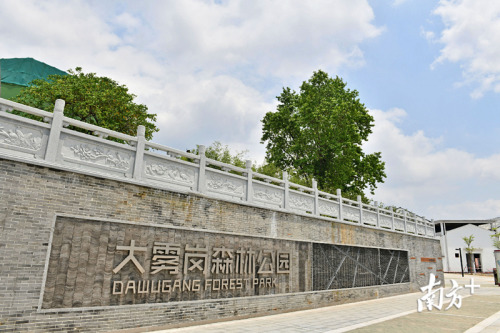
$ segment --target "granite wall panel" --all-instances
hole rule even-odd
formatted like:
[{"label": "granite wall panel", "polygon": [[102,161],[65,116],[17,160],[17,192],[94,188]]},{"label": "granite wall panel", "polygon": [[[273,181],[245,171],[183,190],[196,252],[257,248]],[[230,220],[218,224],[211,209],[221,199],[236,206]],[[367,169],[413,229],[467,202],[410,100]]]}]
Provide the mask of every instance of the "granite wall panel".
[{"label": "granite wall panel", "polygon": [[[126,329],[137,327],[164,327],[172,324],[210,320],[221,318],[257,315],[336,304],[415,291],[427,282],[430,273],[443,279],[439,240],[377,230],[315,218],[208,198],[190,193],[173,192],[8,160],[0,158],[0,332],[28,331],[33,332],[63,331],[92,332]],[[241,241],[241,249],[269,250],[296,253],[290,258],[293,271],[290,276],[274,274],[282,280],[273,287],[238,291],[229,288],[213,294],[192,293],[192,297],[154,295],[143,296],[113,295],[112,282],[139,279],[137,266],[129,260],[117,274],[112,273],[130,253],[126,250],[116,250],[121,246],[131,246],[130,240],[138,241],[134,246],[146,248],[147,256],[138,259],[151,276],[153,256],[152,239],[162,243],[164,238],[156,235],[166,235],[175,244],[196,246],[225,247],[236,250]],[[407,254],[409,282],[342,289],[313,291],[313,244],[383,249],[387,254],[394,253]],[[437,259],[432,271],[428,262],[420,262],[422,257]],[[240,297],[221,298],[222,294],[237,293]],[[232,279],[230,273],[220,275],[215,279]],[[162,278],[167,280],[168,274],[162,269]]]}]

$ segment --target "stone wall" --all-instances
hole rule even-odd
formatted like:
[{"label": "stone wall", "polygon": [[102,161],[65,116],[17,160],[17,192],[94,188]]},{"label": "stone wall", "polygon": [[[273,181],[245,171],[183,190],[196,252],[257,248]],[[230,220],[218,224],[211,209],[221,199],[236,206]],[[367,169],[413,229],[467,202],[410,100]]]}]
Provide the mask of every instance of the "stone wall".
[{"label": "stone wall", "polygon": [[[427,282],[430,272],[443,279],[439,240],[335,222],[328,219],[299,215],[208,198],[199,194],[174,192],[8,160],[0,158],[0,331],[105,331],[143,327],[160,327],[181,323],[269,313],[336,304],[415,291]],[[193,244],[230,247],[240,245],[246,249],[280,251],[289,255],[291,273],[268,275],[277,279],[274,284],[251,290],[226,289],[215,294],[196,295],[186,299],[182,295],[163,297],[151,296],[151,303],[138,296],[113,295],[112,282],[138,279],[138,267],[129,260],[117,276],[113,271],[131,253],[117,250],[119,246],[128,246],[133,238],[138,247],[147,247],[147,255],[137,259],[150,275],[153,260],[152,245],[148,234],[159,242],[164,240],[160,235],[171,235],[174,243],[184,245],[194,238]],[[332,244],[351,247],[351,257],[355,256],[355,248],[373,248],[406,255],[409,282],[343,289],[312,291],[312,248],[315,244]],[[114,229],[118,234],[110,236]]]},{"label": "stone wall", "polygon": [[[92,175],[145,186],[176,191],[189,191],[190,193],[294,214],[307,215],[337,222],[356,225],[379,230],[389,230],[406,234],[435,237],[434,223],[425,218],[401,209],[393,210],[363,203],[359,195],[355,201],[343,197],[339,188],[335,194],[319,190],[316,181],[312,180],[312,187],[304,186],[291,182],[285,170],[281,179],[257,173],[252,170],[252,162],[247,159],[245,169],[207,158],[203,144],[198,146],[198,154],[194,154],[145,140],[145,128],[141,124],[137,130],[137,136],[132,136],[89,124],[64,116],[64,100],[57,100],[54,107],[54,112],[48,112],[0,98],[0,155],[15,157],[24,162]],[[40,122],[13,114],[12,110],[18,110],[44,120]],[[105,138],[118,139],[119,143]]]}]

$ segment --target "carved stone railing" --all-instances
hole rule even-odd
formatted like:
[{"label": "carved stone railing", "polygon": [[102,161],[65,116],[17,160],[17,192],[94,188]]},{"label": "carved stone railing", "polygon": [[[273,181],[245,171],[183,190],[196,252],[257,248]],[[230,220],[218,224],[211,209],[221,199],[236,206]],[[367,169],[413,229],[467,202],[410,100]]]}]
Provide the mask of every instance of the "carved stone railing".
[{"label": "carved stone railing", "polygon": [[[57,99],[53,113],[30,107],[0,98],[0,156],[6,158],[12,157],[38,164],[138,183],[150,186],[188,192],[200,193],[207,196],[290,212],[308,215],[355,225],[434,238],[434,223],[422,217],[411,215],[406,212],[395,212],[362,203],[360,197],[355,201],[343,198],[339,189],[336,194],[319,191],[315,180],[311,188],[289,182],[286,171],[282,180],[253,172],[251,168],[251,161],[247,161],[245,169],[209,159],[205,155],[205,146],[199,146],[199,156],[145,140],[145,126],[138,126],[137,136],[130,136],[66,117],[63,113],[65,101]],[[44,122],[26,118],[10,113],[15,110],[40,117]],[[105,139],[109,137],[117,138],[127,143],[119,143]],[[78,128],[90,131],[95,135],[86,134],[73,129]]]}]

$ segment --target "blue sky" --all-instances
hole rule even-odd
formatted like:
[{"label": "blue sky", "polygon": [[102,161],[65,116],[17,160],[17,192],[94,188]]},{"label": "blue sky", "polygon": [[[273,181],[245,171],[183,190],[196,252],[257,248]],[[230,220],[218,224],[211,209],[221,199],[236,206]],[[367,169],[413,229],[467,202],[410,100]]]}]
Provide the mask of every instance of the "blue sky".
[{"label": "blue sky", "polygon": [[380,151],[385,162],[388,178],[376,191],[373,199],[391,205],[406,207],[420,215],[436,219],[491,218],[500,216],[500,118],[498,110],[500,87],[500,2],[493,0],[373,0],[208,1],[196,0],[168,1],[68,1],[0,0],[0,47],[3,58],[32,57],[62,69],[81,67],[87,71],[110,77],[125,85],[158,116],[159,131],[153,141],[179,149],[189,149],[198,144],[208,145],[217,140],[239,151],[249,149],[248,158],[262,163],[266,149],[260,144],[262,116],[273,109],[283,86],[295,89],[316,70],[321,69],[343,78],[349,88],[358,90],[360,98],[375,118],[374,132],[364,146],[366,151]]},{"label": "blue sky", "polygon": [[409,133],[423,129],[429,137],[442,137],[442,147],[452,147],[469,150],[480,156],[487,156],[500,146],[500,115],[497,111],[498,95],[490,92],[482,98],[470,98],[474,85],[459,85],[464,79],[459,64],[445,62],[431,66],[439,56],[442,43],[425,38],[424,32],[429,31],[438,35],[445,28],[440,17],[432,13],[437,7],[435,1],[406,1],[399,5],[388,6],[386,1],[371,1],[375,14],[375,24],[385,28],[384,32],[377,38],[366,42],[363,48],[366,64],[363,68],[340,70],[340,75],[351,85],[363,93],[363,101],[370,108],[385,110],[395,106],[407,110],[408,116],[400,128]]}]

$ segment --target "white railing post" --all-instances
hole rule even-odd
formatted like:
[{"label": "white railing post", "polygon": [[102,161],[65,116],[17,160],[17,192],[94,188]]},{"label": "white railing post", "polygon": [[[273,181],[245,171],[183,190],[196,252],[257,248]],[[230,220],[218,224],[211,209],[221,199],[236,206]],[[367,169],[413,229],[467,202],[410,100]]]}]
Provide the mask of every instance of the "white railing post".
[{"label": "white railing post", "polygon": [[314,202],[313,215],[318,216],[319,214],[319,195],[318,191],[317,182],[314,178],[312,181],[312,186],[314,194]]},{"label": "white railing post", "polygon": [[252,165],[252,161],[250,160],[246,160],[246,164],[247,182],[247,196],[246,198],[247,202],[252,202],[253,200],[253,182]]},{"label": "white railing post", "polygon": [[379,228],[380,228],[380,213],[379,204],[376,200],[374,203],[376,207],[376,227]]},{"label": "white railing post", "polygon": [[404,215],[404,232],[407,233],[407,213],[405,209],[403,213]]},{"label": "white railing post", "polygon": [[143,163],[145,146],[146,139],[145,138],[145,126],[141,125],[139,125],[137,129],[137,139],[135,159],[133,174],[133,178],[137,180],[141,180],[142,178]]},{"label": "white railing post", "polygon": [[361,197],[359,194],[357,197],[357,200],[359,208],[359,219],[360,225],[363,225],[363,218],[362,220],[363,214],[363,209],[362,204]]},{"label": "white railing post", "polygon": [[431,219],[432,230],[432,234],[434,238],[436,236],[435,231],[435,226],[434,221],[435,220]]},{"label": "white railing post", "polygon": [[63,127],[64,109],[65,101],[60,99],[56,99],[52,120],[51,123],[51,128],[47,144],[47,147],[45,156],[45,160],[51,162],[55,162],[56,160],[60,138],[61,131]]},{"label": "white railing post", "polygon": [[199,165],[198,186],[198,192],[203,193],[207,192],[206,191],[205,186],[206,188],[206,158],[205,154],[206,148],[204,145],[199,145],[198,149],[200,158],[199,159]]},{"label": "white railing post", "polygon": [[283,171],[284,189],[284,207],[287,211],[290,207],[289,196],[289,182],[288,175],[287,171]]},{"label": "white railing post", "polygon": [[395,230],[395,220],[394,213],[394,209],[395,208],[391,207],[391,211],[392,223],[391,230]]},{"label": "white railing post", "polygon": [[343,221],[343,205],[342,198],[341,189],[337,189],[336,193],[337,193],[338,200],[339,204],[339,220],[342,221]]}]

